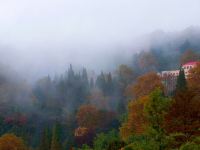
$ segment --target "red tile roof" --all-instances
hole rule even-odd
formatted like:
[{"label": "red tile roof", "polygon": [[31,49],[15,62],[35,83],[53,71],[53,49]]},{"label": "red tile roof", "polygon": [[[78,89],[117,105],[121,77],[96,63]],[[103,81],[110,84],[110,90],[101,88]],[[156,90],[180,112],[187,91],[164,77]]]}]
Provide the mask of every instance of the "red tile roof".
[{"label": "red tile roof", "polygon": [[199,62],[197,61],[191,61],[193,62],[189,62],[183,65],[183,66],[190,65],[195,65]]}]

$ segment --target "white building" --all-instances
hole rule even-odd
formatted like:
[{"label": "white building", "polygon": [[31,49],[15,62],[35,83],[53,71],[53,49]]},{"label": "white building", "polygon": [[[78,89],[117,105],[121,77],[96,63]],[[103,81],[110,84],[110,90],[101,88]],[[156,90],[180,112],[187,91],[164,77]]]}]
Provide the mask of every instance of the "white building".
[{"label": "white building", "polygon": [[[183,65],[182,66],[182,67],[184,70],[186,78],[187,78],[187,77],[189,74],[190,69],[194,68],[197,64],[199,62],[195,61],[192,61],[194,62],[189,62]],[[179,74],[179,70],[173,70],[171,71],[162,71],[161,74],[162,77],[168,76],[172,76],[177,77]]]},{"label": "white building", "polygon": [[179,74],[179,70],[173,70],[171,71],[162,71],[161,74],[162,77],[167,76],[173,76],[177,77]]},{"label": "white building", "polygon": [[[171,95],[174,91],[176,87],[177,77],[179,74],[179,70],[174,70],[170,71],[163,71],[159,74],[161,77],[162,81],[165,86],[165,92],[167,95]],[[183,70],[184,69],[186,79],[188,77],[190,69],[194,68],[197,64],[199,62],[189,62],[183,65],[182,66]]]}]

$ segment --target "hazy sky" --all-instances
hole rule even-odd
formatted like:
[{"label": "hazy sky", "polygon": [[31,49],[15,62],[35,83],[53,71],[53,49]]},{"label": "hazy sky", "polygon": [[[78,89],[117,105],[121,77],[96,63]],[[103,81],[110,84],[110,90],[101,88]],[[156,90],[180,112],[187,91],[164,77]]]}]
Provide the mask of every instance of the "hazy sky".
[{"label": "hazy sky", "polygon": [[[165,31],[172,31],[181,30],[190,26],[200,26],[200,0],[0,0],[0,54],[8,61],[12,60],[15,63],[22,68],[27,66],[34,62],[33,67],[36,71],[38,67],[44,68],[53,65],[52,68],[61,68],[68,63],[73,63],[87,65],[91,68],[95,66],[100,66],[104,69],[111,58],[119,60],[118,56],[112,58],[111,56],[115,53],[123,54],[122,50],[125,49],[132,44],[135,37],[152,32],[155,30],[161,29]],[[9,54],[9,60],[7,58]]]}]

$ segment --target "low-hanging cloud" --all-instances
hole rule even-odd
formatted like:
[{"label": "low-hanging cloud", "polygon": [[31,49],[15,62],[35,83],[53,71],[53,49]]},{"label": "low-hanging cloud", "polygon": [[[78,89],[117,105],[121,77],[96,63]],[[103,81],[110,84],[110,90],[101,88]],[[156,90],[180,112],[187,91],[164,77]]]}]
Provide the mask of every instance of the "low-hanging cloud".
[{"label": "low-hanging cloud", "polygon": [[146,0],[98,0],[31,0],[8,0],[6,1],[0,1],[0,53],[1,61],[10,65],[19,71],[26,70],[26,75],[30,74],[36,76],[47,73],[56,73],[66,68],[69,63],[88,67],[96,70],[109,69],[113,66],[122,62],[128,62],[129,54],[137,50],[136,46],[138,41],[133,39],[139,36],[160,29],[170,32],[183,29],[191,25],[196,26],[200,25],[200,20],[198,14],[200,14],[200,0],[170,0],[166,1],[154,0],[150,1]]}]

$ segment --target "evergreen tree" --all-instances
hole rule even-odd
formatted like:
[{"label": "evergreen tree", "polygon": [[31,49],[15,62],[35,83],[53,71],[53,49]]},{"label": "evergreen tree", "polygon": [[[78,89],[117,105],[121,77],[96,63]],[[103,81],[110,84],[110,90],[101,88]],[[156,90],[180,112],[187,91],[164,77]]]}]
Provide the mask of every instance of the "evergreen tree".
[{"label": "evergreen tree", "polygon": [[82,72],[82,78],[83,86],[86,91],[86,93],[89,89],[89,82],[87,72],[88,71],[84,68]]},{"label": "evergreen tree", "polygon": [[96,86],[100,89],[101,89],[105,96],[106,88],[106,83],[105,76],[103,72],[101,72],[101,73],[97,78],[96,82]]},{"label": "evergreen tree", "polygon": [[113,85],[112,76],[110,72],[107,77],[106,87],[106,91],[107,95],[111,95],[113,91]]},{"label": "evergreen tree", "polygon": [[84,82],[84,83],[88,85],[89,83],[88,79],[87,70],[84,68],[82,72],[82,79]]},{"label": "evergreen tree", "polygon": [[90,80],[90,89],[93,89],[94,87],[94,79],[92,77]]},{"label": "evergreen tree", "polygon": [[186,89],[187,88],[187,84],[185,76],[185,73],[183,68],[180,68],[179,75],[177,79],[176,90],[177,91],[181,91]]},{"label": "evergreen tree", "polygon": [[73,81],[75,77],[75,75],[71,64],[70,63],[70,68],[68,70],[68,79],[69,81]]},{"label": "evergreen tree", "polygon": [[51,143],[51,149],[49,150],[61,150],[62,148],[60,141],[60,133],[58,125],[55,125],[53,128],[52,138]]},{"label": "evergreen tree", "polygon": [[47,128],[43,130],[41,139],[40,143],[39,150],[50,150],[51,142],[51,136],[48,128]]}]

